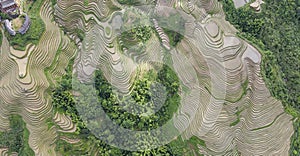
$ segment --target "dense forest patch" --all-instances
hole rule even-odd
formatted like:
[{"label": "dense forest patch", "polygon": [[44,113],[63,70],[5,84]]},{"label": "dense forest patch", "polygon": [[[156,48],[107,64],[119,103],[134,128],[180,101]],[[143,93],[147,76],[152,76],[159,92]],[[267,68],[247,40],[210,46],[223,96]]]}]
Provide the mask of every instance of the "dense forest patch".
[{"label": "dense forest patch", "polygon": [[29,132],[26,128],[26,125],[21,116],[16,115],[12,115],[9,119],[10,123],[10,130],[5,132],[0,132],[0,147],[9,148],[8,153],[16,152],[20,155],[34,155],[34,154],[33,150],[29,147],[28,141],[29,137]]},{"label": "dense forest patch", "polygon": [[[179,80],[174,71],[165,65],[157,74],[151,70],[142,77],[142,78],[135,81],[133,87],[131,95],[127,97],[117,100],[116,95],[114,95],[111,87],[107,81],[105,80],[100,72],[96,72],[96,90],[98,91],[99,99],[102,106],[108,116],[118,124],[128,129],[137,130],[149,130],[154,129],[162,125],[171,119],[173,114],[177,111],[180,103],[180,97],[178,93],[179,87]],[[151,95],[158,93],[158,95],[163,95],[163,89],[159,88],[159,85],[154,83],[155,81],[162,84],[166,89],[167,94],[166,100],[163,105],[158,111],[154,113],[153,109],[155,105],[159,105],[161,97],[157,97],[151,98]],[[129,112],[122,108],[126,108],[132,112]],[[151,114],[153,114],[149,116],[145,116],[143,114]],[[133,106],[138,105],[138,108]],[[142,114],[136,114],[140,112]]]},{"label": "dense forest patch", "polygon": [[129,30],[125,30],[121,33],[120,37],[120,41],[121,41],[124,43],[120,46],[123,48],[128,48],[126,49],[132,48],[136,48],[140,49],[140,50],[144,48],[146,41],[148,41],[152,35],[153,31],[153,28],[149,26],[138,26]]}]

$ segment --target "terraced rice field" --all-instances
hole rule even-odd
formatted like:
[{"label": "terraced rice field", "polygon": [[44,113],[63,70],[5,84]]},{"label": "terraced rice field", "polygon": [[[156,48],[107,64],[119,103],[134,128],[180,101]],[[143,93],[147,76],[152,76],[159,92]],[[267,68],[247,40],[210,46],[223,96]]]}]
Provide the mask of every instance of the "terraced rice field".
[{"label": "terraced rice field", "polygon": [[[151,21],[156,31],[146,43],[146,48],[141,54],[133,49],[121,49],[119,40],[121,17],[129,7],[119,4],[116,0],[106,1],[90,0],[87,6],[83,1],[60,0],[52,9],[50,0],[46,0],[41,8],[40,15],[46,25],[46,29],[37,45],[29,45],[24,55],[20,56],[14,55],[15,51],[10,47],[7,39],[3,37],[1,49],[0,92],[0,131],[6,131],[9,127],[8,115],[13,114],[20,114],[23,118],[30,133],[29,138],[29,145],[37,155],[62,155],[56,151],[54,142],[60,139],[76,145],[81,145],[81,140],[77,138],[70,138],[64,134],[76,132],[76,126],[68,115],[60,113],[54,113],[49,93],[49,87],[56,84],[56,80],[65,74],[65,69],[68,65],[70,60],[75,57],[73,71],[81,82],[88,82],[92,81],[94,71],[99,68],[103,73],[105,78],[121,93],[126,94],[130,93],[134,77],[141,64],[152,65],[158,63],[163,63],[172,67],[180,79],[182,87],[180,108],[174,116],[173,123],[176,130],[182,133],[182,137],[187,140],[193,136],[197,137],[205,141],[206,147],[199,145],[197,150],[202,154],[213,155],[287,155],[290,147],[290,138],[293,134],[292,117],[285,113],[281,102],[272,97],[265,84],[260,73],[261,56],[258,50],[246,42],[236,36],[237,30],[226,21],[223,13],[221,4],[216,0],[182,1],[173,0],[166,3],[160,0],[156,4],[157,13],[177,10],[186,20],[183,38],[175,47],[170,47],[169,40],[161,29],[155,18]],[[85,32],[85,37],[82,42],[74,30],[81,29]],[[140,14],[149,14],[149,8],[137,7]],[[5,155],[7,149],[0,149],[0,154]],[[47,124],[49,120],[55,122],[51,127]],[[67,29],[65,34],[59,27]]]},{"label": "terraced rice field", "polygon": [[[54,127],[49,129],[48,128],[46,122],[47,119],[53,117],[51,101],[47,94],[47,90],[49,87],[49,79],[55,74],[45,74],[45,69],[50,66],[54,59],[57,51],[62,41],[62,32],[57,25],[51,20],[53,17],[51,5],[49,1],[45,1],[40,13],[41,16],[46,25],[46,30],[41,37],[39,44],[29,49],[26,56],[21,59],[13,55],[14,53],[5,37],[3,37],[3,43],[1,47],[1,89],[0,94],[1,98],[1,130],[7,129],[9,123],[8,118],[10,114],[20,114],[25,122],[30,133],[29,138],[29,144],[37,156],[38,155],[54,155],[55,153],[53,143],[56,139],[57,135],[57,131]],[[74,54],[74,49],[72,54],[68,53],[70,46],[64,46],[60,56],[64,57],[67,62]],[[53,73],[58,73],[65,68],[67,63],[63,64],[63,60],[59,62],[63,65],[58,66],[53,69]],[[27,68],[23,69],[25,63]],[[24,71],[27,74],[23,74]]]}]

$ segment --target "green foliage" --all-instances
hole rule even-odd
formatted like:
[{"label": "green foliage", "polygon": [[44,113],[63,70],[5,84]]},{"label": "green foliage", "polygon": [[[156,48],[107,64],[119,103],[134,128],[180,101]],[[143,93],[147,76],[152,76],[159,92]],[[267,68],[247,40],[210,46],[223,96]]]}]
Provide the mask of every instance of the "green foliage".
[{"label": "green foliage", "polygon": [[122,155],[120,149],[110,146],[103,142],[104,141],[99,140],[94,136],[90,134],[89,136],[85,137],[81,135],[79,136],[80,140],[81,138],[82,144],[76,145],[74,145],[62,140],[58,140],[56,143],[56,151],[64,155],[76,155],[81,156],[85,155],[88,156],[92,155],[96,155],[95,151],[93,150],[97,149],[97,155],[105,156],[116,155]]},{"label": "green foliage", "polygon": [[191,137],[188,141],[189,142],[196,146],[197,145],[199,145],[203,147],[206,147],[205,141],[200,139],[195,136]]},{"label": "green foliage", "polygon": [[134,47],[132,46],[137,46],[144,45],[150,38],[153,32],[153,28],[149,26],[138,26],[126,31],[124,31],[121,33],[120,40],[124,42],[123,43],[122,47],[129,48]]},{"label": "green foliage", "polygon": [[80,41],[84,41],[83,40],[85,37],[85,32],[83,30],[76,28],[78,29],[74,29],[76,30],[74,31],[77,35],[80,40]]},{"label": "green foliage", "polygon": [[89,0],[84,0],[84,6],[88,6],[89,2]]},{"label": "green foliage", "polygon": [[119,0],[117,1],[121,4],[134,5],[139,4],[139,0]]},{"label": "green foliage", "polygon": [[14,152],[20,153],[18,154],[20,155],[34,155],[34,153],[28,144],[29,135],[29,131],[26,129],[26,125],[22,119],[22,117],[17,115],[13,115],[9,118],[10,122],[10,130],[6,132],[0,133],[0,147],[5,147],[9,148],[9,153]]},{"label": "green foliage", "polygon": [[143,42],[141,43],[145,43],[148,40],[150,39],[152,30],[152,27],[146,26],[138,26],[137,28],[131,29],[131,33],[133,34],[133,37],[137,39],[137,40]]},{"label": "green foliage", "polygon": [[135,52],[139,52],[139,53],[144,51],[146,46],[146,42],[150,39],[154,31],[154,28],[150,26],[150,18],[146,15],[140,12],[140,10],[133,7],[132,7],[125,11],[122,18],[123,19],[123,23],[121,27],[120,26],[121,34],[118,39],[119,39],[120,47],[121,49],[125,48],[129,50],[133,50]]},{"label": "green foliage", "polygon": [[230,123],[230,126],[234,126],[238,124],[240,122],[240,118],[238,117],[234,122]]},{"label": "green foliage", "polygon": [[[176,112],[179,106],[180,101],[180,97],[178,93],[179,84],[179,80],[176,74],[172,69],[167,66],[163,66],[163,68],[157,73],[157,78],[152,70],[142,78],[135,81],[132,91],[131,96],[133,100],[125,98],[118,100],[113,93],[110,84],[105,80],[100,71],[96,72],[96,89],[98,92],[99,98],[99,102],[102,106],[107,115],[118,124],[126,128],[136,130],[149,130],[154,129],[162,125],[171,119],[172,115]],[[167,97],[165,103],[159,111],[149,116],[138,115],[132,114],[123,109],[125,106],[131,110],[135,109],[131,107],[135,102],[141,106],[141,110],[135,110],[145,112],[148,108],[151,112],[151,106],[155,106],[153,102],[145,108],[143,105],[149,104],[151,95],[150,88],[151,84],[155,81],[159,82],[166,87]]]},{"label": "green foliage", "polygon": [[40,9],[44,1],[43,0],[39,0],[31,1],[28,0],[24,3],[26,3],[29,5],[30,5],[27,13],[31,20],[31,24],[30,27],[27,32],[23,35],[22,35],[19,33],[18,33],[14,36],[12,36],[7,33],[5,33],[8,40],[10,44],[11,45],[16,49],[21,50],[25,50],[26,47],[29,43],[38,44],[40,38],[42,34],[45,30],[45,25],[43,21],[40,16]]},{"label": "green foliage", "polygon": [[300,147],[300,141],[299,137],[300,135],[300,131],[299,126],[300,128],[300,123],[299,118],[297,121],[293,123],[293,125],[295,128],[294,134],[292,138],[291,137],[292,143],[291,141],[290,155],[294,155],[297,156],[300,154],[296,153],[300,151],[300,149],[299,151]]},{"label": "green foliage", "polygon": [[155,4],[155,1],[157,0],[117,0],[120,4],[127,5],[140,5],[145,4],[143,5],[148,4],[148,5],[151,4]]},{"label": "green foliage", "polygon": [[200,156],[203,154],[200,154],[198,147],[199,146],[206,147],[205,141],[198,138],[199,137],[193,136],[188,140],[183,141],[181,137],[182,136],[178,136],[178,137],[167,145],[169,150],[170,152],[171,150],[172,155],[177,156]]},{"label": "green foliage", "polygon": [[57,0],[51,0],[52,6],[55,6],[57,4]]},{"label": "green foliage", "polygon": [[165,33],[166,33],[170,40],[170,45],[174,47],[185,37],[181,34],[172,30],[170,30],[165,28],[163,29]]},{"label": "green foliage", "polygon": [[79,145],[73,145],[62,140],[57,141],[57,143],[56,150],[62,154],[65,155],[94,155],[96,154],[92,152],[98,151],[97,155],[106,156],[135,156],[150,155],[157,156],[155,155],[172,156],[194,156],[193,151],[188,148],[192,145],[194,149],[194,151],[200,155],[198,152],[197,145],[200,144],[205,144],[202,140],[195,138],[193,138],[185,142],[179,135],[179,137],[168,144],[155,149],[148,150],[144,151],[127,151],[119,149],[115,147],[110,146],[104,143],[103,141],[99,140],[94,136],[91,135],[87,137],[81,137],[82,141],[83,142]]},{"label": "green foliage", "polygon": [[0,16],[2,21],[6,19],[7,19],[11,20],[11,16],[10,18],[9,15],[5,13],[2,13],[1,11]]},{"label": "green foliage", "polygon": [[183,39],[185,30],[185,22],[186,22],[184,18],[182,17],[180,13],[173,13],[167,17],[163,16],[157,16],[156,18],[160,27],[162,27],[162,28],[168,37],[169,37],[171,47],[172,46],[176,46],[178,42],[179,42]]},{"label": "green foliage", "polygon": [[20,149],[19,154],[20,156],[22,155],[26,156],[24,155],[29,156],[34,155],[34,153],[32,149],[30,147],[28,143],[29,136],[29,132],[25,127],[23,134],[24,143],[22,148]]},{"label": "green foliage", "polygon": [[[299,0],[280,0],[282,1],[265,0],[265,4],[263,4],[261,13],[256,13],[247,5],[238,9],[235,9],[232,0],[222,0],[224,10],[228,21],[235,25],[241,32],[239,36],[258,46],[263,55],[262,64],[261,64],[263,76],[270,91],[273,96],[282,101],[286,109],[286,112],[289,113],[295,117],[299,117],[300,107],[300,62],[300,23],[299,25],[300,17],[299,8],[300,4]],[[295,133],[292,139],[290,155],[296,155],[294,151],[300,151],[299,140],[300,140],[299,136]],[[299,118],[294,124],[295,131],[298,132],[299,126]]]},{"label": "green foliage", "polygon": [[58,86],[53,90],[51,94],[52,98],[52,104],[56,111],[65,113],[71,117],[73,122],[78,126],[77,132],[78,134],[81,129],[85,129],[86,127],[82,120],[81,119],[75,105],[76,104],[73,96],[71,92],[72,90],[72,71],[71,73],[72,67],[70,66],[68,66],[67,70],[67,74],[63,76],[61,80],[59,82],[59,86]]},{"label": "green foliage", "polygon": [[0,48],[2,46],[3,34],[4,33],[0,32]]}]

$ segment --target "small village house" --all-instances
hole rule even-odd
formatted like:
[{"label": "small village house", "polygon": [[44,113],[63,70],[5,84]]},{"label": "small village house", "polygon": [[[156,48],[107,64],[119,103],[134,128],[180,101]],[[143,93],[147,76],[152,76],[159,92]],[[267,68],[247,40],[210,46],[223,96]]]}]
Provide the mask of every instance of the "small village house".
[{"label": "small village house", "polygon": [[16,10],[18,7],[17,2],[16,4],[15,0],[0,0],[0,6],[1,12],[6,13],[12,12]]}]

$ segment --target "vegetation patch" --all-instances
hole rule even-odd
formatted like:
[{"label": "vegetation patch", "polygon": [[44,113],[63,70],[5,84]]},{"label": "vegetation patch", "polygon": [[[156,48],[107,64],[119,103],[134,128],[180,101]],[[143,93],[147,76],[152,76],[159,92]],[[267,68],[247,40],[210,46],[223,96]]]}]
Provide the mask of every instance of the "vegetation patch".
[{"label": "vegetation patch", "polygon": [[1,31],[0,36],[0,46],[2,46],[3,34]]},{"label": "vegetation patch", "polygon": [[51,0],[52,6],[53,7],[57,4],[57,0]]},{"label": "vegetation patch", "polygon": [[30,43],[37,45],[42,34],[45,30],[45,25],[43,21],[40,16],[40,8],[41,8],[44,1],[40,0],[34,0],[36,1],[31,0],[27,0],[23,2],[25,6],[24,8],[24,12],[26,12],[30,18],[31,19],[31,23],[30,27],[26,33],[22,35],[23,34],[18,33],[14,36],[9,35],[9,34],[6,30],[6,36],[10,44],[10,45],[14,47],[14,49],[21,50],[25,50],[27,45]]},{"label": "vegetation patch", "polygon": [[145,15],[138,10],[134,8],[129,8],[124,14],[122,18],[124,22],[121,27],[121,34],[119,37],[120,44],[122,49],[124,48],[129,49],[135,50],[137,52],[141,52],[145,50],[146,43],[151,37],[154,32],[154,28],[150,25],[150,21],[149,17]]},{"label": "vegetation patch", "polygon": [[133,6],[136,5],[144,5],[148,4],[148,5],[152,4],[156,4],[156,0],[117,0],[120,4]]},{"label": "vegetation patch", "polygon": [[170,42],[170,45],[174,47],[184,38],[185,29],[185,25],[186,21],[185,20],[180,13],[176,12],[178,13],[170,13],[170,15],[166,16],[157,16],[156,18],[158,22],[158,24],[164,31],[169,38]]},{"label": "vegetation patch", "polygon": [[24,22],[25,21],[25,17],[23,16],[21,16],[17,18],[12,20],[12,25],[14,30],[19,30]]},{"label": "vegetation patch", "polygon": [[0,12],[0,14],[1,20],[10,19],[12,18],[8,15],[8,14]]},{"label": "vegetation patch", "polygon": [[26,125],[21,116],[17,115],[13,115],[9,117],[10,123],[10,130],[6,132],[0,132],[0,147],[9,148],[8,153],[16,152],[20,155],[34,155],[34,154],[33,150],[29,147],[28,141],[29,137],[29,132],[26,128]]},{"label": "vegetation patch", "polygon": [[167,145],[170,150],[171,152],[172,150],[172,154],[176,156],[202,156],[202,155],[199,150],[199,147],[197,146],[201,146],[205,148],[206,148],[206,145],[204,140],[202,140],[195,136],[193,136],[188,140],[183,140],[181,136],[178,136],[177,138],[172,141]]},{"label": "vegetation patch", "polygon": [[74,32],[75,32],[75,33],[78,37],[80,40],[80,41],[84,41],[83,40],[85,37],[85,32],[82,30],[78,28],[76,28]]},{"label": "vegetation patch", "polygon": [[75,105],[76,104],[75,101],[74,97],[72,93],[72,68],[71,64],[73,64],[71,62],[70,65],[67,67],[66,72],[67,74],[63,76],[61,80],[58,81],[59,84],[51,93],[53,107],[55,108],[55,111],[57,111],[61,113],[65,113],[66,115],[70,116],[72,120],[76,125],[78,127],[77,132],[79,134],[81,129],[85,129],[86,127],[82,120],[81,119]]},{"label": "vegetation patch", "polygon": [[[114,121],[125,128],[135,130],[149,130],[154,129],[162,125],[172,118],[172,114],[176,112],[180,102],[180,97],[178,93],[179,87],[179,80],[175,72],[167,66],[165,64],[162,69],[156,74],[155,72],[151,70],[140,79],[136,80],[133,87],[132,92],[129,98],[117,99],[112,90],[112,88],[106,80],[105,80],[100,72],[96,72],[96,89],[98,92],[99,98],[99,102],[102,106],[107,115]],[[157,105],[156,101],[160,102],[159,99],[149,99],[154,93],[150,91],[150,87],[154,81],[161,83],[166,89],[167,95],[165,103],[159,111],[153,114],[152,108]],[[143,112],[147,114],[152,114],[148,116],[140,115],[136,115],[135,112]],[[131,107],[136,104],[137,104],[141,107],[137,108]],[[154,88],[154,92],[158,92],[162,90]],[[123,108],[134,111],[131,113],[123,109]]]},{"label": "vegetation patch", "polygon": [[126,49],[139,47],[138,49],[142,48],[145,44],[150,38],[153,32],[153,28],[149,26],[138,26],[136,27],[131,29],[127,31],[124,31],[121,33],[120,40],[123,42],[121,47],[128,48]]}]

